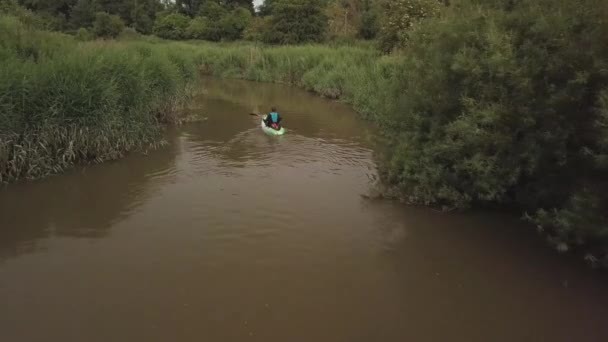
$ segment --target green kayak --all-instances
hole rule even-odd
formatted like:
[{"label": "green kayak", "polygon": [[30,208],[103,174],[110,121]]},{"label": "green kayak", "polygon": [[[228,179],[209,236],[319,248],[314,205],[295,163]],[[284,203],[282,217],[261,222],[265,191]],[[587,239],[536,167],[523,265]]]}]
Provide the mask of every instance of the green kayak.
[{"label": "green kayak", "polygon": [[266,125],[264,121],[266,119],[266,115],[265,115],[261,123],[262,130],[267,134],[270,135],[282,135],[285,133],[285,129],[286,128],[282,127],[278,130],[272,128],[267,126]]}]

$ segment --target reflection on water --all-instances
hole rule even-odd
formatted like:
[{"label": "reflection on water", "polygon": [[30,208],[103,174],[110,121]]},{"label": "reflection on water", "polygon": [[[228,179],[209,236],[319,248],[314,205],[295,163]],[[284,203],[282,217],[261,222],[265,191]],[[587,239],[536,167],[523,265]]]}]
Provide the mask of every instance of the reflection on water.
[{"label": "reflection on water", "polygon": [[[492,214],[451,215],[360,198],[375,177],[373,130],[344,105],[320,99],[305,92],[283,86],[207,79],[202,82],[205,90],[191,108],[208,119],[167,133],[170,146],[149,154],[78,170],[40,182],[10,186],[0,192],[0,335],[4,341],[464,341],[604,341],[608,339],[608,303],[606,279],[554,255],[521,227],[517,220]],[[259,128],[259,118],[248,114],[276,105],[284,116],[288,134],[280,137],[265,136]]]},{"label": "reflection on water", "polygon": [[164,182],[169,180],[176,154],[174,142],[161,153],[154,153],[147,157],[133,156],[120,162],[110,162],[103,165],[70,171],[65,174],[52,177],[48,180],[26,184],[16,184],[0,189],[0,262],[6,257],[18,255],[22,253],[35,251],[38,247],[37,240],[54,236],[79,237],[92,238],[105,236],[113,223],[136,209],[159,184],[155,180],[162,176]]}]

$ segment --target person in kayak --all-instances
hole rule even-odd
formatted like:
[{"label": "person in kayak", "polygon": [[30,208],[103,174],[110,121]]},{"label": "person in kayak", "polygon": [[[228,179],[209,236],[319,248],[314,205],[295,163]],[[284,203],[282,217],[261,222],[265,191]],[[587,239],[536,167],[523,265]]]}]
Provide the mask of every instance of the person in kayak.
[{"label": "person in kayak", "polygon": [[270,113],[266,116],[265,123],[267,127],[270,127],[276,130],[280,130],[281,126],[280,125],[281,120],[282,122],[282,118],[279,114],[276,109],[276,107],[272,107]]}]

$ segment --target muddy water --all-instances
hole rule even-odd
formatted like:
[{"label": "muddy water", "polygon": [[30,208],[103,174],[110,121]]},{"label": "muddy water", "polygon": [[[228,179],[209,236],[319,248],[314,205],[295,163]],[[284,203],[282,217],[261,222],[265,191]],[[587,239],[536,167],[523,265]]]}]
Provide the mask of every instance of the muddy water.
[{"label": "muddy water", "polygon": [[[168,147],[144,156],[132,156],[117,162],[77,170],[36,183],[14,185],[0,190],[0,341],[331,341],[608,341],[608,280],[548,250],[514,218],[491,214],[450,215],[361,198],[375,178],[373,132],[346,107],[287,87],[243,82],[205,80],[204,91],[191,110],[204,113],[208,120],[167,133]],[[282,137],[265,137],[251,111],[267,109],[273,103],[283,113],[289,133]]]}]

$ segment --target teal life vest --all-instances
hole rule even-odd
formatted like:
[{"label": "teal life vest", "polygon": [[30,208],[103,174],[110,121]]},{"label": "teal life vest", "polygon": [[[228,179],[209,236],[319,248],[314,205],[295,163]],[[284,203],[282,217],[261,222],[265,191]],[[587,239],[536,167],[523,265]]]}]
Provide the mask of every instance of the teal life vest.
[{"label": "teal life vest", "polygon": [[278,123],[279,114],[275,112],[271,112],[273,113],[270,113],[270,118],[273,123]]}]

